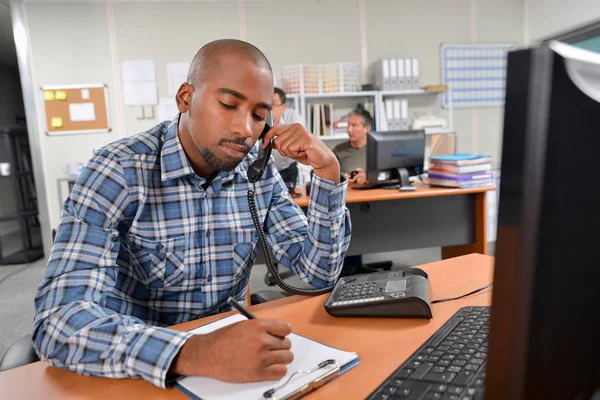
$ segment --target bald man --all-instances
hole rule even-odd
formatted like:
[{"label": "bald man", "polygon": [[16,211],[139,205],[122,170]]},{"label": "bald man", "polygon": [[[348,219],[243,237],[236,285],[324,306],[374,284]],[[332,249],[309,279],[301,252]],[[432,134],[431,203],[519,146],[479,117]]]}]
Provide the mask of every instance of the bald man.
[{"label": "bald man", "polygon": [[[248,166],[258,157],[252,149],[264,128],[274,91],[271,67],[263,53],[248,43],[236,40],[217,40],[202,47],[192,61],[187,81],[180,86],[176,98],[179,114],[172,122],[164,122],[147,131],[112,143],[99,150],[81,174],[64,206],[46,272],[35,297],[34,346],[42,361],[83,374],[117,378],[142,378],[162,388],[170,378],[182,375],[206,376],[234,383],[282,379],[293,356],[289,339],[290,325],[283,321],[260,319],[244,321],[202,336],[174,330],[168,326],[231,310],[226,301],[229,296],[244,302],[259,240],[249,212],[247,193],[252,188],[247,175]],[[317,138],[298,124],[273,126],[265,136],[281,154],[314,168],[308,216],[295,205],[271,160],[255,188],[259,216],[276,259],[316,288],[332,284],[339,276],[351,233],[349,215],[344,203],[348,184],[333,153]]]}]

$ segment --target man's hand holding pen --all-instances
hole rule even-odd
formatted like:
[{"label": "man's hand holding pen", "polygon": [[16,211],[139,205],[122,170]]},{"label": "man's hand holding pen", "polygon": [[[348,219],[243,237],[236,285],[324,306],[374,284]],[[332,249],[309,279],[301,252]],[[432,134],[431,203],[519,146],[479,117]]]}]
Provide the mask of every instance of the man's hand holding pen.
[{"label": "man's hand holding pen", "polygon": [[171,366],[170,373],[187,376],[203,376],[217,379],[223,381],[239,383],[282,379],[287,372],[287,365],[293,361],[293,354],[291,350],[291,342],[287,337],[291,332],[291,325],[284,321],[264,319],[249,319],[225,327],[205,335],[193,335],[183,346]]}]

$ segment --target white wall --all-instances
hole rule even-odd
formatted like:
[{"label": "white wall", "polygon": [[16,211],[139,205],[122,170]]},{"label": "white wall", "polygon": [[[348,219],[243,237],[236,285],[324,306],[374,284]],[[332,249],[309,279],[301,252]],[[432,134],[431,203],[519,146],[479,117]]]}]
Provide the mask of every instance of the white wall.
[{"label": "white wall", "polygon": [[579,27],[593,22],[600,19],[600,0],[525,0],[525,5],[527,9],[528,38],[531,43],[537,42],[543,39],[573,30]]},{"label": "white wall", "polygon": [[[272,63],[276,78],[280,83],[282,65],[300,63],[321,63],[342,61],[361,62],[362,51],[366,51],[369,65],[382,56],[403,55],[419,57],[421,61],[421,80],[423,84],[441,83],[439,46],[444,42],[522,43],[524,27],[523,0],[505,0],[500,3],[489,0],[366,0],[366,48],[361,47],[360,0],[275,0],[245,1],[242,13],[239,8],[240,1],[204,1],[181,2],[116,2],[112,4],[113,20],[109,14],[111,3],[98,2],[78,3],[26,2],[26,11],[33,56],[34,86],[57,84],[104,83],[109,84],[110,110],[114,128],[113,133],[85,135],[48,137],[43,132],[44,123],[41,92],[35,93],[39,106],[38,125],[42,136],[43,160],[51,226],[58,225],[60,207],[55,179],[65,175],[66,163],[88,160],[95,149],[120,137],[132,135],[157,123],[156,119],[137,120],[130,108],[124,108],[122,125],[116,109],[118,103],[116,81],[121,61],[127,59],[151,59],[156,61],[160,96],[167,96],[166,63],[174,61],[190,61],[197,49],[210,40],[225,37],[246,39],[261,48]],[[486,109],[454,111],[459,150],[491,153],[499,164],[502,126],[502,107]],[[111,53],[111,27],[113,23],[116,43]],[[113,54],[118,62],[113,65]]]}]

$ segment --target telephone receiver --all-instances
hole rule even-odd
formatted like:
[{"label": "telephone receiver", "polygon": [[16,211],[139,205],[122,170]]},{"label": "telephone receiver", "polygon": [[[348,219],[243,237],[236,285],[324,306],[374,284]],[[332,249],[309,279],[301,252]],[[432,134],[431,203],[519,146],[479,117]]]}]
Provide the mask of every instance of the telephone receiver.
[{"label": "telephone receiver", "polygon": [[257,159],[254,161],[248,169],[247,174],[249,182],[254,184],[261,178],[268,164],[272,150],[273,144],[271,140],[268,146],[264,150],[262,147],[263,142],[263,138],[273,125],[273,119],[272,114],[270,111],[267,116],[265,126],[259,138],[259,150]]}]

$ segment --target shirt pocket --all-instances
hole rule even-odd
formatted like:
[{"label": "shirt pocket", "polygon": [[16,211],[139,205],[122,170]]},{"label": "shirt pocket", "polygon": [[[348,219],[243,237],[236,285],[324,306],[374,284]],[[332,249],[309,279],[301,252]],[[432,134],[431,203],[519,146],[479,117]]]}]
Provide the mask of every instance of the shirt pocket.
[{"label": "shirt pocket", "polygon": [[185,276],[185,237],[181,237],[159,240],[153,240],[129,234],[128,238],[132,255],[131,262],[134,268],[134,272],[147,287],[153,289],[158,289],[167,288],[179,284]]},{"label": "shirt pocket", "polygon": [[233,271],[235,280],[243,279],[248,277],[252,266],[256,258],[256,254],[255,250],[257,245],[258,235],[255,229],[249,228],[251,229],[238,229],[232,232]]}]

